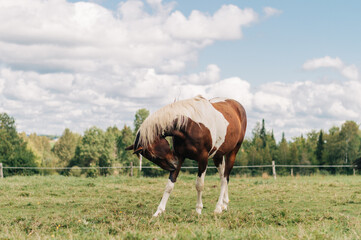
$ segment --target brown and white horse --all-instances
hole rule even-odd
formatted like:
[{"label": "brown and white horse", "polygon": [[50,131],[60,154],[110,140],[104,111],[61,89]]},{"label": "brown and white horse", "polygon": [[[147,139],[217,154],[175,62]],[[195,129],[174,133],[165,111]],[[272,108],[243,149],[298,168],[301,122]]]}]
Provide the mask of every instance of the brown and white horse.
[{"label": "brown and white horse", "polygon": [[[231,99],[219,98],[208,100],[198,95],[197,97],[172,103],[160,109],[148,117],[140,127],[133,145],[126,148],[128,150],[133,150],[136,155],[140,154],[164,169],[170,171],[169,179],[162,198],[157,210],[153,216],[157,216],[165,211],[166,204],[185,158],[193,159],[198,162],[198,174],[196,182],[196,189],[198,193],[196,212],[200,215],[203,207],[202,200],[202,192],[204,188],[204,179],[208,163],[208,159],[212,158],[219,172],[221,180],[221,189],[219,198],[214,213],[220,213],[227,208],[229,200],[228,195],[228,188],[229,176],[234,164],[237,153],[243,141],[245,134],[247,122],[246,113],[241,104],[236,101]],[[172,147],[166,139],[167,136],[171,136],[173,141]]]}]

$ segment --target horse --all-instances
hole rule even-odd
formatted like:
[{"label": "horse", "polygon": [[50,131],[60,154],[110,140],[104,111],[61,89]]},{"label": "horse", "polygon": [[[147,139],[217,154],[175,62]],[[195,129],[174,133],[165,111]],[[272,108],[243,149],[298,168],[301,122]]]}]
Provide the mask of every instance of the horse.
[{"label": "horse", "polygon": [[131,150],[139,157],[143,156],[165,170],[169,171],[169,178],[160,203],[156,211],[153,216],[156,217],[165,211],[166,204],[172,191],[185,158],[191,159],[198,162],[198,172],[196,182],[197,197],[196,212],[200,215],[203,209],[202,196],[202,192],[204,189],[204,180],[209,159],[213,159],[214,163],[218,170],[220,177],[221,191],[214,212],[220,214],[223,210],[227,210],[229,201],[228,192],[229,177],[235,161],[236,155],[240,148],[245,135],[247,123],[247,119],[245,110],[241,104],[234,100],[225,98],[215,98],[208,100],[199,95],[193,98],[177,101],[163,107],[152,114],[144,120],[138,131],[133,145],[126,148],[126,150]]}]

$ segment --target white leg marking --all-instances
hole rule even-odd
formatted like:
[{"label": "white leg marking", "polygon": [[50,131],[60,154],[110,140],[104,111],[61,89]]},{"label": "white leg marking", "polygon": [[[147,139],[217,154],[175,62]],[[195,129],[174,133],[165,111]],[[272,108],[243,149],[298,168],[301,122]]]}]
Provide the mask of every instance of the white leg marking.
[{"label": "white leg marking", "polygon": [[158,207],[156,212],[155,212],[153,216],[156,217],[158,216],[165,211],[166,204],[171,193],[174,187],[174,183],[169,179],[168,178],[168,182],[165,188],[165,190],[161,201]]},{"label": "white leg marking", "polygon": [[225,166],[225,158],[223,155],[223,160],[221,164],[219,165],[218,169],[220,177],[221,187],[221,189],[219,199],[216,205],[216,207],[214,211],[216,213],[221,213],[223,209],[223,206],[224,198],[227,188],[227,180],[224,176]]},{"label": "white leg marking", "polygon": [[226,189],[224,195],[223,201],[222,210],[227,210],[228,208],[229,199],[228,194],[228,181],[226,184]]},{"label": "white leg marking", "polygon": [[196,181],[197,199],[196,212],[199,214],[201,214],[203,208],[202,199],[202,192],[204,189],[204,178],[206,173],[206,169],[199,178],[198,175]]}]

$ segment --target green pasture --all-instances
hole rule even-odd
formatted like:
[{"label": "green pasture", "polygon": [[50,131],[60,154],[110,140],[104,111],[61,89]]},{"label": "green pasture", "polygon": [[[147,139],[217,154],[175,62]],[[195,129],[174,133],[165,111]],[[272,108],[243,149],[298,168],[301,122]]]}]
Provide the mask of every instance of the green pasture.
[{"label": "green pasture", "polygon": [[229,186],[230,202],[229,211],[217,216],[213,212],[219,194],[219,180],[217,176],[206,176],[203,198],[204,209],[202,215],[198,216],[195,211],[196,199],[195,176],[181,173],[170,198],[165,213],[159,218],[151,217],[160,201],[167,178],[152,178],[119,176],[91,178],[83,178],[56,176],[19,176],[0,179],[0,239],[361,239],[361,176],[328,176],[280,177],[276,180],[269,178],[250,178],[232,177]]}]

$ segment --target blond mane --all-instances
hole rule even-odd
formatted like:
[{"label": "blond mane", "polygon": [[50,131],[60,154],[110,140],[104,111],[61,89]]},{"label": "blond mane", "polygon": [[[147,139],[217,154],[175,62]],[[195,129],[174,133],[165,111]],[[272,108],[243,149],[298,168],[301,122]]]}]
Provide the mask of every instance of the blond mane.
[{"label": "blond mane", "polygon": [[196,119],[203,119],[207,117],[206,114],[207,110],[211,105],[209,101],[201,96],[198,96],[193,98],[179,101],[170,104],[163,107],[152,114],[143,122],[138,131],[139,137],[137,145],[145,147],[145,148],[155,141],[159,137],[172,130],[179,130],[184,129],[187,123],[189,118],[193,120]]}]

